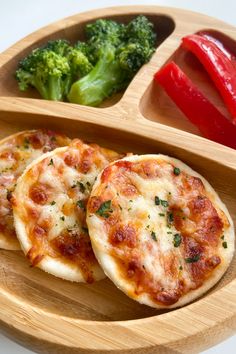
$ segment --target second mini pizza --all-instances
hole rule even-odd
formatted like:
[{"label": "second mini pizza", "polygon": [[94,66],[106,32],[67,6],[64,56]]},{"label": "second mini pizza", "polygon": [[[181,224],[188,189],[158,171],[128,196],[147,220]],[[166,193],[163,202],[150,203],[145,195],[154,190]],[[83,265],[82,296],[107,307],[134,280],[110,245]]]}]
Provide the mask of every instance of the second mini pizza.
[{"label": "second mini pizza", "polygon": [[111,164],[100,174],[94,186],[88,203],[87,214],[87,222],[92,243],[95,254],[108,277],[124,292],[130,297],[144,304],[158,308],[181,306],[194,300],[213,286],[221,277],[228,267],[234,253],[234,232],[232,220],[226,208],[214,190],[204,178],[179,160],[162,155],[141,155],[128,157]]},{"label": "second mini pizza", "polygon": [[91,283],[104,277],[104,274],[97,261],[92,250],[86,222],[86,205],[93,184],[99,172],[111,162],[123,156],[113,151],[101,148],[97,145],[88,145],[78,140],[74,140],[69,147],[59,148],[37,159],[29,166],[18,180],[16,190],[12,199],[16,231],[18,239],[24,252],[33,266],[37,266],[47,272],[67,280]]}]

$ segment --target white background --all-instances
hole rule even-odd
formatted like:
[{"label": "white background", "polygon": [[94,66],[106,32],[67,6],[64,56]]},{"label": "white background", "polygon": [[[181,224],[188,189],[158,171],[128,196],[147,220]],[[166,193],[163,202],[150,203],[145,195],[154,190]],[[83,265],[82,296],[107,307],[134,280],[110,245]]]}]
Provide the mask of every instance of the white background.
[{"label": "white background", "polygon": [[[148,4],[186,8],[191,10],[201,12],[219,18],[236,26],[236,1],[230,0],[178,0],[152,1],[138,0],[134,1],[130,0],[56,0],[0,0],[0,52],[6,49],[20,39],[30,33],[50,23],[65,17],[81,12],[100,7],[105,7],[119,5],[129,5]],[[32,352],[16,344],[0,334],[0,354],[29,354],[34,352]],[[222,343],[204,352],[204,354],[232,354],[236,353],[236,336],[235,336]]]}]

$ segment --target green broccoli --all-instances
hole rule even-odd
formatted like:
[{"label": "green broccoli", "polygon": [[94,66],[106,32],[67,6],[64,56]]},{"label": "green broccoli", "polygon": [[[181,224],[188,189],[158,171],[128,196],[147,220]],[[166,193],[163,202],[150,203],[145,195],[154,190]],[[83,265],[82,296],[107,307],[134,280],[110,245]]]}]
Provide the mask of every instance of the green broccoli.
[{"label": "green broccoli", "polygon": [[70,43],[66,40],[58,39],[60,40],[49,41],[44,48],[51,50],[57,54],[67,58],[68,62],[69,65],[71,70],[72,76],[76,77],[76,79],[85,75],[93,68],[92,64],[88,60],[87,56],[82,49],[82,47],[80,48],[78,44],[74,47],[70,45]]},{"label": "green broccoli", "polygon": [[61,56],[66,56],[66,55],[70,48],[71,47],[69,41],[63,39],[60,39],[56,40],[51,40],[47,42],[45,46],[41,47],[45,49],[52,51]]},{"label": "green broccoli", "polygon": [[143,64],[149,61],[155,49],[156,35],[153,30],[153,24],[144,16],[138,16],[126,26],[124,31],[122,35],[123,43],[119,48],[118,52],[119,54],[119,58],[122,68],[126,69],[131,72],[136,73]]},{"label": "green broccoli", "polygon": [[113,46],[107,45],[103,50],[102,59],[99,60],[94,68],[90,73],[79,80],[72,85],[70,92],[68,96],[69,101],[73,103],[79,103],[83,105],[94,106],[98,105],[107,97],[116,92],[121,90],[127,86],[130,80],[127,76],[125,70],[123,70],[118,60],[116,60],[116,51]]},{"label": "green broccoli", "polygon": [[44,99],[53,100],[65,100],[69,99],[70,102],[86,105],[97,106],[107,97],[127,87],[127,86],[140,67],[150,59],[155,49],[155,34],[153,30],[153,24],[144,16],[139,16],[126,25],[110,20],[104,19],[100,19],[86,26],[85,33],[87,38],[87,42],[79,42],[73,46],[65,39],[50,40],[45,46],[35,49],[24,59],[20,62],[19,67],[16,72],[16,78],[18,82],[20,90],[25,91],[30,87],[35,87]]},{"label": "green broccoli", "polygon": [[36,88],[37,90],[44,99],[53,100],[61,100],[66,99],[68,93],[73,82],[79,78],[85,75],[92,69],[92,65],[84,54],[77,48],[70,46],[69,42],[65,40],[56,40],[54,41],[50,41],[43,47],[35,49],[26,58],[21,61],[18,69],[16,72],[16,78],[18,82],[20,90],[25,91],[31,86]]},{"label": "green broccoli", "polygon": [[86,35],[88,39],[86,43],[79,43],[78,46],[87,55],[89,59],[95,66],[88,74],[73,84],[69,93],[68,98],[70,102],[84,105],[95,106],[99,105],[103,100],[112,94],[125,88],[138,70],[145,63],[149,61],[155,49],[155,34],[153,30],[153,24],[144,16],[139,16],[126,25],[120,24],[110,20],[98,20],[94,23],[90,24],[86,26]]},{"label": "green broccoli", "polygon": [[70,49],[67,53],[67,58],[69,62],[70,67],[72,76],[72,79],[78,79],[78,77],[82,77],[86,75],[92,70],[93,66],[90,62],[85,54],[77,47],[70,47]]},{"label": "green broccoli", "polygon": [[101,52],[103,49],[104,45],[114,46],[116,48],[121,44],[121,40],[122,32],[125,28],[124,24],[121,24],[111,20],[100,19],[95,22],[87,25],[85,29],[85,33],[88,40],[86,44],[87,46],[86,53],[93,64],[95,64],[101,57]]}]

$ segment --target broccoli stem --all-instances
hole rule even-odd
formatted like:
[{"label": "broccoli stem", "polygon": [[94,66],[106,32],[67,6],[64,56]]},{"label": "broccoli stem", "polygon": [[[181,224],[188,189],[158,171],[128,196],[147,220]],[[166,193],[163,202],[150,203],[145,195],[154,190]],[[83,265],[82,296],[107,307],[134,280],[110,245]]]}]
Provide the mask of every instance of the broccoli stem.
[{"label": "broccoli stem", "polygon": [[48,98],[49,100],[60,101],[63,99],[62,94],[63,94],[61,86],[61,78],[59,77],[54,77],[50,76],[48,80]]},{"label": "broccoli stem", "polygon": [[34,78],[33,81],[34,82],[34,86],[42,97],[45,99],[49,99],[48,96],[48,91],[44,85],[41,81],[41,80]]},{"label": "broccoli stem", "polygon": [[83,105],[94,106],[98,106],[105,98],[109,97],[112,93],[122,89],[127,85],[127,80],[124,80],[125,73],[120,67],[119,61],[115,59],[115,48],[108,46],[104,49],[99,60],[93,69],[84,77],[73,84],[69,93],[68,98],[71,103],[75,103]]},{"label": "broccoli stem", "polygon": [[40,94],[43,98],[48,100],[59,101],[63,100],[63,90],[62,85],[63,83],[61,78],[56,76],[49,76],[48,79],[47,85],[46,85],[39,80],[34,80],[34,85]]}]

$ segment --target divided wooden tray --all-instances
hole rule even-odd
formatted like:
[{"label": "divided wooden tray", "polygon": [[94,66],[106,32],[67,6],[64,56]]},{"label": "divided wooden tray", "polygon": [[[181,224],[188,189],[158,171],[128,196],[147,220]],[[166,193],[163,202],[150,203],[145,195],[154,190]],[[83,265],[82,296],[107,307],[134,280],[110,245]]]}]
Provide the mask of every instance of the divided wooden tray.
[{"label": "divided wooden tray", "polygon": [[[61,130],[73,137],[80,137],[122,151],[131,151],[139,153],[165,153],[181,159],[206,177],[217,191],[228,207],[235,222],[236,198],[235,190],[236,172],[236,151],[207,140],[197,135],[196,129],[185,120],[166,96],[152,86],[153,73],[165,63],[176,52],[182,36],[204,29],[218,29],[236,40],[236,29],[222,22],[206,16],[182,10],[152,6],[136,6],[102,9],[77,15],[63,20],[40,30],[24,39],[0,55],[0,137],[31,127],[48,127]],[[201,351],[233,334],[236,328],[236,258],[221,281],[206,295],[188,306],[170,311],[160,311],[140,305],[124,295],[107,279],[93,285],[73,284],[48,275],[37,269],[31,269],[21,252],[0,251],[0,322],[2,331],[20,343],[40,353],[123,353],[149,354],[158,353],[193,353]],[[150,62],[140,70],[124,94],[107,101],[103,108],[92,108],[69,104],[39,100],[32,91],[30,99],[19,92],[13,74],[19,60],[32,49],[49,39],[62,37],[74,40],[82,36],[82,30],[85,23],[101,17],[106,17],[126,21],[140,13],[148,16],[155,24],[160,40],[156,52]],[[223,106],[218,96],[214,101],[221,110]]]}]

